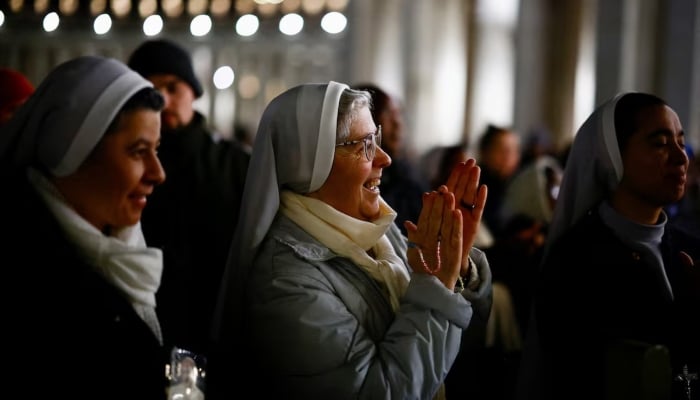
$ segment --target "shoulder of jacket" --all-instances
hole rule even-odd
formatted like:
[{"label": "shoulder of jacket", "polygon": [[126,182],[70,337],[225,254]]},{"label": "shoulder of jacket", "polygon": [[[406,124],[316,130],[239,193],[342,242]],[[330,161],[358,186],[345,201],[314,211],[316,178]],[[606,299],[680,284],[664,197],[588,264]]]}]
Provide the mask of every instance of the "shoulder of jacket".
[{"label": "shoulder of jacket", "polygon": [[268,231],[268,240],[274,240],[275,242],[287,247],[295,254],[299,257],[310,262],[319,261],[325,261],[338,256],[334,252],[314,238],[293,222],[288,218],[279,214]]}]

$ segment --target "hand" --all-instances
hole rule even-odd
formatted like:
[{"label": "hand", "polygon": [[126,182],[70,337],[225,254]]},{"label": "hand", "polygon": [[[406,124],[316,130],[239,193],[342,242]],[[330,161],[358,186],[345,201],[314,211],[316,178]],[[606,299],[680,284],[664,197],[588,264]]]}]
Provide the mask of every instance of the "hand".
[{"label": "hand", "polygon": [[449,191],[454,193],[458,210],[462,210],[463,222],[463,249],[462,254],[465,259],[461,264],[464,269],[461,273],[461,276],[467,276],[469,264],[466,259],[472,246],[473,246],[483,213],[488,191],[486,185],[479,185],[480,173],[480,167],[476,165],[476,159],[470,158],[466,162],[457,164],[453,169],[446,184]]},{"label": "hand", "polygon": [[426,273],[435,275],[448,289],[453,290],[459,274],[461,264],[463,243],[462,236],[462,213],[455,208],[455,196],[443,185],[436,191],[423,194],[423,205],[417,225],[409,221],[405,222],[409,240],[408,259],[409,264],[415,273]]}]

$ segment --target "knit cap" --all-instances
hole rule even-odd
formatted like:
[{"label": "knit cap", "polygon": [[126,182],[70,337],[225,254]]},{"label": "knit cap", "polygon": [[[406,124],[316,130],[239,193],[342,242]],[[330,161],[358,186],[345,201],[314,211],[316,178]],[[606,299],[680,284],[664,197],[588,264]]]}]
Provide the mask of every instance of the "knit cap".
[{"label": "knit cap", "polygon": [[177,44],[171,41],[163,39],[147,41],[140,45],[132,54],[128,62],[129,67],[146,78],[154,74],[172,74],[177,76],[189,84],[192,88],[197,99],[203,94],[202,87],[194,72],[190,55],[186,50]]}]

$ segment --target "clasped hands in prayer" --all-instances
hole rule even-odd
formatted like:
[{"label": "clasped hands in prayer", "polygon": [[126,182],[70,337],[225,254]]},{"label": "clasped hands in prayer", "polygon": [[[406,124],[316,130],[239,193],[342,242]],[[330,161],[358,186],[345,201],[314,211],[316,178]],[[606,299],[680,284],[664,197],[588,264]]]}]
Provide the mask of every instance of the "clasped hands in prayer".
[{"label": "clasped hands in prayer", "polygon": [[458,164],[452,171],[446,184],[431,192],[423,194],[423,204],[417,224],[407,220],[404,225],[408,234],[408,261],[414,273],[423,273],[435,275],[449,290],[454,290],[458,277],[467,277],[469,270],[468,257],[479,227],[487,196],[487,186],[479,184],[480,170],[474,159]]}]

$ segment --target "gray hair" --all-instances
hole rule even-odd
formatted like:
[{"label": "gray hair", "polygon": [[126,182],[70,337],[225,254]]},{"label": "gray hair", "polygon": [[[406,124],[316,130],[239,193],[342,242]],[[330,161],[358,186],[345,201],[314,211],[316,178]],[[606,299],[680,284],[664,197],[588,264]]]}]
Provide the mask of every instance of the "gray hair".
[{"label": "gray hair", "polygon": [[356,90],[348,88],[343,91],[339,100],[336,137],[336,142],[339,143],[347,140],[350,135],[350,128],[352,123],[357,117],[362,108],[367,107],[371,109],[372,105],[372,101],[370,93],[368,91],[360,90]]}]

